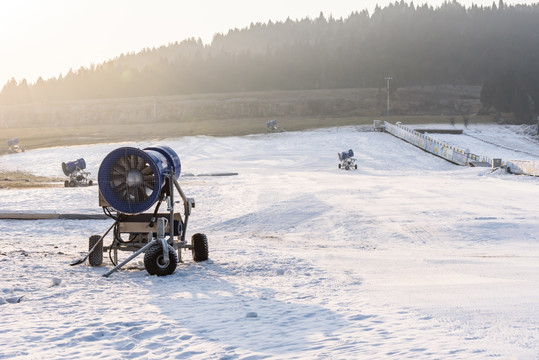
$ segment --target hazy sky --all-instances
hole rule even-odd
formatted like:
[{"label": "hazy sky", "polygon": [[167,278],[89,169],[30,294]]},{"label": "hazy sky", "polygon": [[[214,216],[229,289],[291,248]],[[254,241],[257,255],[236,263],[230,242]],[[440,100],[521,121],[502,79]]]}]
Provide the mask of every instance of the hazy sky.
[{"label": "hazy sky", "polygon": [[[358,1],[354,0],[222,0],[76,0],[0,0],[0,89],[13,76],[18,82],[24,78],[33,83],[40,76],[46,79],[67,73],[70,68],[74,70],[92,63],[98,64],[127,52],[137,52],[147,47],[156,47],[191,37],[200,38],[206,43],[210,43],[214,32],[226,33],[231,27],[244,28],[252,22],[283,21],[288,17],[298,19],[306,17],[315,18],[322,11],[326,17],[331,14],[334,18],[347,17],[352,11],[367,9],[371,13],[377,3],[383,7],[391,1],[379,0]],[[491,5],[493,0],[459,0],[461,4],[469,6],[473,3],[480,5]],[[437,6],[444,0],[425,1],[414,1],[416,5],[426,3]],[[503,0],[507,4],[537,2],[526,0]]]}]

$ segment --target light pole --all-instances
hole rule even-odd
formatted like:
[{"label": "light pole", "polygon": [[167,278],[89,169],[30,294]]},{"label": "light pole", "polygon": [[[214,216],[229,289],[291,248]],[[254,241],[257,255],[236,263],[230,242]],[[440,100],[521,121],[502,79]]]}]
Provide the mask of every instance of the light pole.
[{"label": "light pole", "polygon": [[392,81],[392,77],[385,77],[386,83],[387,101],[387,107],[386,116],[390,117],[389,116],[390,112],[389,107],[390,106],[389,101],[389,84],[391,79]]}]

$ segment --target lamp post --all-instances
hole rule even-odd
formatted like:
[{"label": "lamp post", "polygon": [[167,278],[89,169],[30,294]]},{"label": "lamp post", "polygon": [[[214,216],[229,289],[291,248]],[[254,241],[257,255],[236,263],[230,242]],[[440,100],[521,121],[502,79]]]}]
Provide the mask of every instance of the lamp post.
[{"label": "lamp post", "polygon": [[389,116],[390,112],[389,107],[390,106],[389,103],[389,84],[391,79],[392,81],[392,77],[385,77],[386,83],[387,101],[387,107],[386,116],[390,117]]}]

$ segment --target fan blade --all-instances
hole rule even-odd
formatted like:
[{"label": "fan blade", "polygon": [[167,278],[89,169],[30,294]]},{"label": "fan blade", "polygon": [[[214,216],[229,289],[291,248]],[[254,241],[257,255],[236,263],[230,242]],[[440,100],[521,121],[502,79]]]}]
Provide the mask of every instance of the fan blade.
[{"label": "fan blade", "polygon": [[155,177],[152,175],[146,175],[144,176],[143,177],[143,182],[146,184],[152,184],[152,186],[155,182]]},{"label": "fan blade", "polygon": [[115,167],[112,167],[111,172],[122,175],[125,175],[127,171],[126,170],[121,164],[118,163],[113,166]]},{"label": "fan blade", "polygon": [[137,200],[138,202],[142,202],[146,200],[148,197],[144,191],[145,190],[141,187],[138,187],[137,190]]},{"label": "fan blade", "polygon": [[128,190],[128,189],[127,185],[123,182],[121,183],[117,186],[116,186],[115,190],[119,193],[121,193],[127,190]]},{"label": "fan blade", "polygon": [[131,159],[132,169],[137,169],[138,167],[139,157],[135,155],[131,155]]},{"label": "fan blade", "polygon": [[146,164],[145,160],[143,158],[139,157],[137,157],[138,161],[137,166],[137,170],[141,171],[145,168]]},{"label": "fan blade", "polygon": [[119,165],[122,169],[123,167],[124,172],[127,172],[129,170],[129,166],[127,158],[127,156],[124,156],[120,158],[119,159],[116,163],[116,165]]},{"label": "fan blade", "polygon": [[124,181],[126,176],[124,175],[126,174],[113,173],[111,176],[111,180],[114,182],[119,181]]},{"label": "fan blade", "polygon": [[135,155],[130,155],[129,159],[130,169],[136,169],[137,159],[138,157]]},{"label": "fan blade", "polygon": [[145,164],[146,168],[145,166],[142,170],[141,168],[141,173],[144,175],[152,175],[153,177],[153,171],[151,167],[149,165]]}]

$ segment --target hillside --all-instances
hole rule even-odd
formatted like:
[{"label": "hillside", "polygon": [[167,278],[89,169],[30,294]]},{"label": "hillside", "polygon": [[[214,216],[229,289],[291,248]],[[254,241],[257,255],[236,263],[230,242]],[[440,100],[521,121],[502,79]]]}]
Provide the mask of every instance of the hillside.
[{"label": "hillside", "polygon": [[[11,79],[0,92],[0,105],[6,105],[74,100],[102,99],[199,94],[324,89],[385,88],[385,77],[390,76],[394,87],[403,87],[448,84],[481,85],[487,79],[494,79],[510,70],[513,74],[512,81],[539,103],[537,59],[539,55],[539,46],[536,36],[539,32],[539,5],[506,5],[502,1],[489,7],[474,5],[467,8],[456,1],[446,2],[435,8],[426,4],[418,5],[402,1],[390,4],[383,8],[377,7],[371,15],[367,11],[355,12],[345,18],[335,19],[322,13],[316,18],[252,24],[245,29],[232,29],[225,34],[215,34],[211,45],[192,38],[159,47],[126,54],[89,68],[70,69],[56,78],[37,80],[35,84],[29,84],[24,80]],[[526,94],[517,94],[521,99]]]},{"label": "hillside", "polygon": [[[231,93],[97,100],[52,102],[45,104],[13,105],[0,107],[0,126],[3,130],[0,136],[0,152],[7,152],[7,139],[18,138],[24,147],[30,148],[108,142],[126,141],[189,135],[242,135],[267,131],[265,121],[276,119],[286,130],[303,130],[311,128],[347,125],[372,124],[372,120],[386,115],[387,98],[385,88],[349,89]],[[414,117],[416,122],[423,122],[425,118],[432,122],[440,121],[448,124],[450,116],[456,118],[473,115],[482,107],[479,101],[479,87],[467,86],[442,86],[438,87],[425,87],[403,88],[391,93],[390,102],[391,116]]]}]

